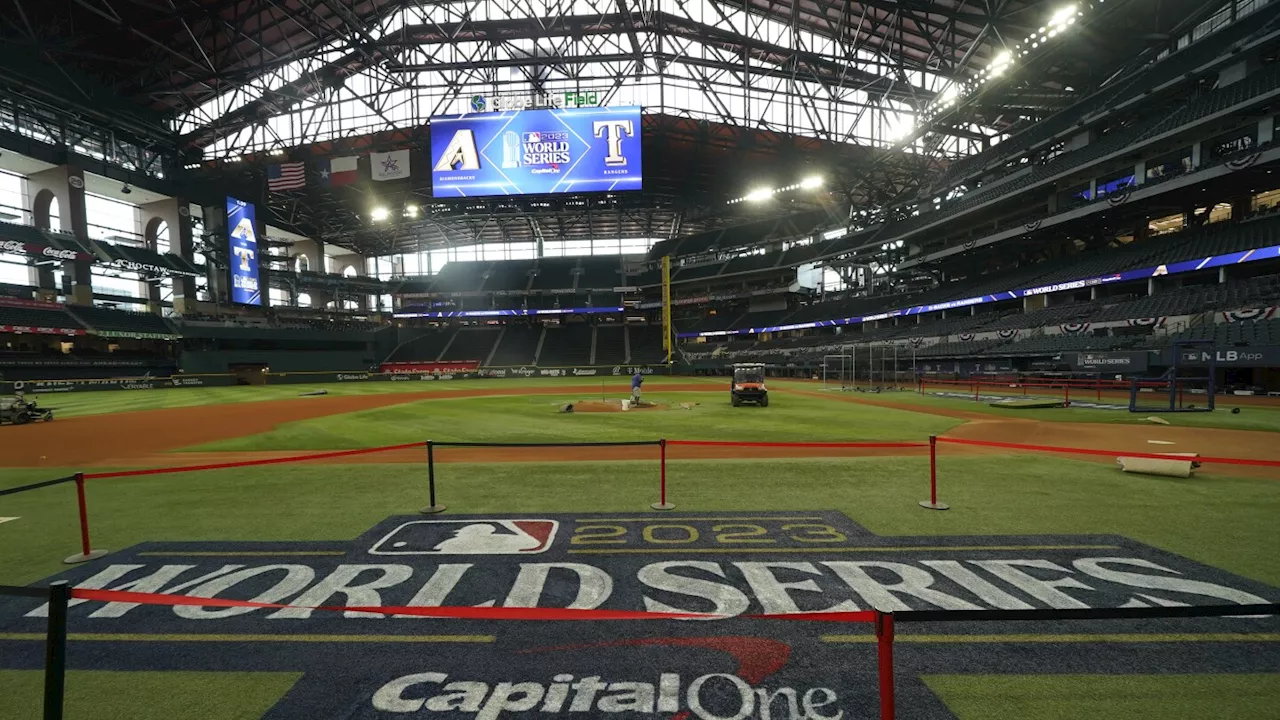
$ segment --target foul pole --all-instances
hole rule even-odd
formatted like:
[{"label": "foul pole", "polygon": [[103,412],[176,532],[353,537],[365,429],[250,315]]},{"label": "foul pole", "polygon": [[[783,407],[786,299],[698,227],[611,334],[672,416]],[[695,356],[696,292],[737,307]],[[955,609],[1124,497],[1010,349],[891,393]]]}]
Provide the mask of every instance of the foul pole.
[{"label": "foul pole", "polygon": [[669,368],[671,364],[673,350],[671,316],[670,256],[662,256],[662,308],[663,346],[666,356],[665,362]]}]

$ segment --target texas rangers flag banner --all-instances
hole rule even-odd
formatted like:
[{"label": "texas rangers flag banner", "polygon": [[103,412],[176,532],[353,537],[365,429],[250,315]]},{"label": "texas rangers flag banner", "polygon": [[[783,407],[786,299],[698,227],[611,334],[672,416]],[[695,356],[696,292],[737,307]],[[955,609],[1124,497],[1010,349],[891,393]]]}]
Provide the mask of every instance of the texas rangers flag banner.
[{"label": "texas rangers flag banner", "polygon": [[349,156],[347,157],[338,157],[326,160],[321,160],[317,163],[319,180],[322,186],[333,187],[338,187],[351,184],[359,180],[358,169],[358,156]]},{"label": "texas rangers flag banner", "polygon": [[642,190],[641,109],[637,107],[546,110],[530,110],[437,117],[431,120],[432,197],[454,197]]},{"label": "texas rangers flag banner", "polygon": [[372,153],[370,157],[371,161],[372,177],[373,181],[384,181],[404,179],[410,177],[410,150],[399,150],[386,153]]}]

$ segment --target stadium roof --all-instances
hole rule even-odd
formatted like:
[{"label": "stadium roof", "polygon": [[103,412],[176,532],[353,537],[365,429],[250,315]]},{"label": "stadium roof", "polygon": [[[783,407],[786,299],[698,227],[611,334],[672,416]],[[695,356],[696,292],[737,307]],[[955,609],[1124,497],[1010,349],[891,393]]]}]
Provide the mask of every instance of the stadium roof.
[{"label": "stadium roof", "polygon": [[[633,199],[643,220],[624,220],[632,210],[601,200],[616,220],[594,210],[584,232],[628,233],[720,222],[725,198],[743,190],[725,181],[759,182],[730,157],[692,170],[679,157],[693,145],[737,127],[727,147],[745,146],[763,182],[820,158],[843,207],[887,202],[941,170],[950,158],[975,152],[1019,118],[1049,113],[1111,75],[1123,64],[1216,8],[1199,0],[1022,0],[721,1],[717,0],[442,0],[15,0],[0,24],[0,90],[7,99],[48,113],[71,112],[162,150],[185,153],[181,162],[248,156],[260,163],[281,152],[308,157],[348,147],[421,146],[428,118],[455,110],[471,95],[599,89],[611,104],[643,104],[661,138],[652,166],[653,191]],[[367,228],[367,197],[309,194],[273,204],[275,219],[309,235],[346,236],[360,249],[405,247],[514,233],[520,224],[542,233],[525,216],[505,224],[498,206],[435,227],[425,221],[392,232]],[[1014,77],[918,127],[916,118],[953,84],[973,80],[1008,48],[1064,7],[1092,6],[1071,37],[1038,57]],[[886,153],[915,128],[909,148]],[[220,172],[245,173],[262,167],[246,164]]]}]

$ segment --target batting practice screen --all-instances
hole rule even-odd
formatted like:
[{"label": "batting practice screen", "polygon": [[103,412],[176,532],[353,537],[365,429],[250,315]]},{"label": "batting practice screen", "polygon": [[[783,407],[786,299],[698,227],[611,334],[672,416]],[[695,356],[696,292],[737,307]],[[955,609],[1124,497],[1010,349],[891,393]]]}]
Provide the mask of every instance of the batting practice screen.
[{"label": "batting practice screen", "polygon": [[535,110],[436,117],[431,122],[433,198],[639,190],[642,186],[641,141],[641,107],[606,108],[591,108]]}]

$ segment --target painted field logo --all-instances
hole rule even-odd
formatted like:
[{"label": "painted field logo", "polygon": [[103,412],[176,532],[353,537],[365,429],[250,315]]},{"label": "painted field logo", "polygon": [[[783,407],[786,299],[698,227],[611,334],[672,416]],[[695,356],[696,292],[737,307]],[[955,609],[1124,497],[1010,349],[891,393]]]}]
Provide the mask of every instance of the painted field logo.
[{"label": "painted field logo", "polygon": [[559,523],[554,520],[426,520],[407,522],[402,524],[373,546],[368,552],[372,555],[491,555],[532,554],[545,552],[554,539]]},{"label": "painted field logo", "polygon": [[[1280,589],[1113,535],[877,536],[836,511],[653,514],[611,513],[387,518],[352,541],[147,542],[52,577],[82,588],[209,598],[211,605],[72,600],[68,613],[74,670],[140,671],[255,670],[301,673],[299,681],[262,716],[263,720],[393,720],[404,717],[476,720],[625,717],[658,720],[864,720],[878,715],[874,637],[868,624],[759,619],[750,615],[864,610],[905,611],[1087,610],[1269,602],[1280,598]],[[1253,617],[1206,617],[1175,620],[1112,621],[940,623],[903,632],[947,637],[898,657],[897,701],[911,720],[954,718],[918,675],[941,670],[1015,675],[1064,672],[1112,674],[1137,651],[1108,638],[1142,636],[1163,648],[1141,654],[1143,673],[1273,672],[1280,657],[1272,620]],[[33,672],[43,666],[48,610],[42,598],[0,596],[0,666]],[[550,621],[481,619],[488,609],[533,608],[706,614],[715,619]],[[464,618],[425,617],[418,609],[443,607],[463,611]],[[1221,638],[1252,632],[1248,653]],[[1191,653],[1169,638],[1202,640]]]}]

